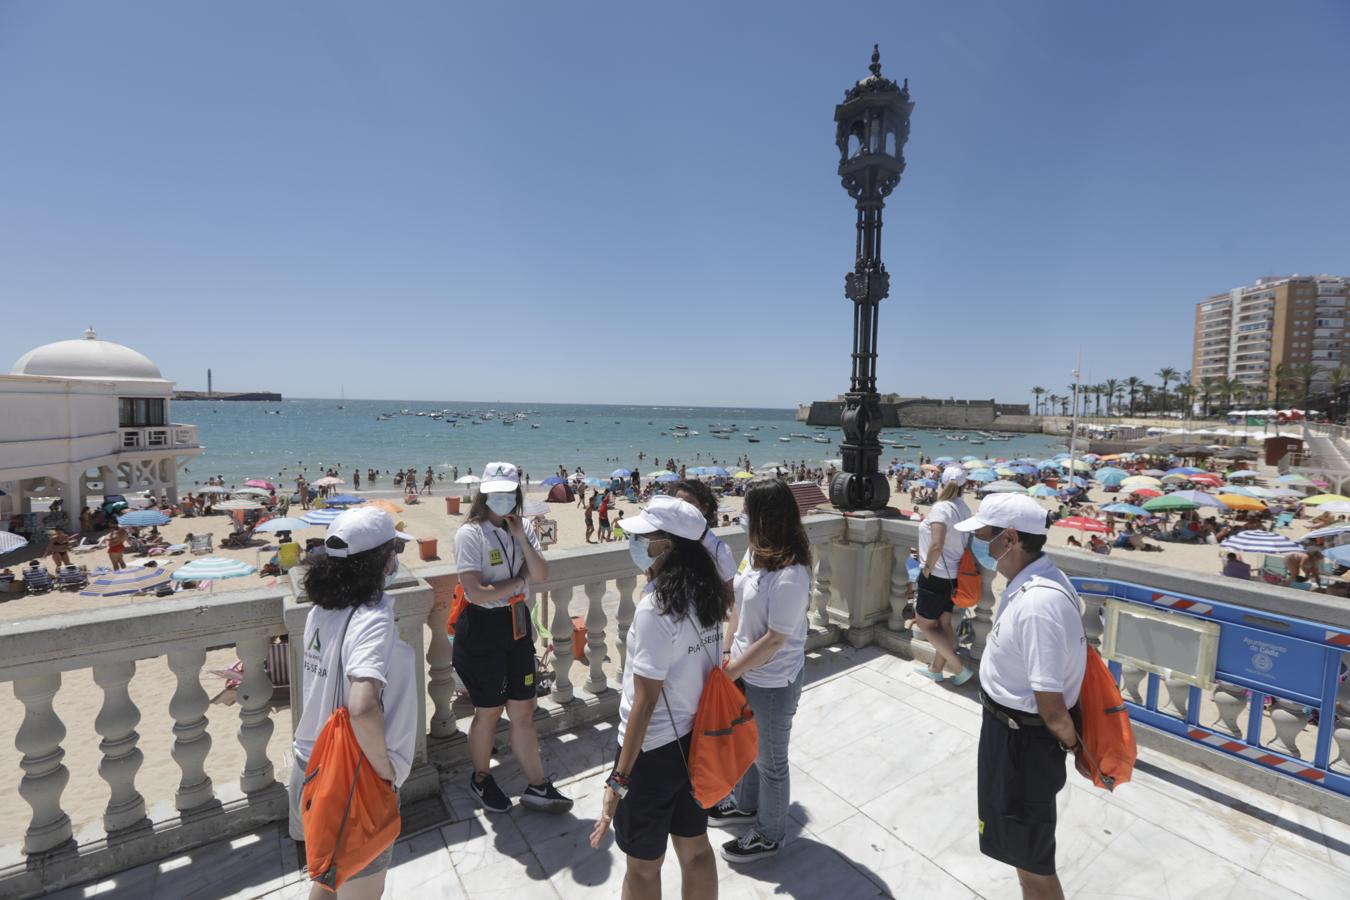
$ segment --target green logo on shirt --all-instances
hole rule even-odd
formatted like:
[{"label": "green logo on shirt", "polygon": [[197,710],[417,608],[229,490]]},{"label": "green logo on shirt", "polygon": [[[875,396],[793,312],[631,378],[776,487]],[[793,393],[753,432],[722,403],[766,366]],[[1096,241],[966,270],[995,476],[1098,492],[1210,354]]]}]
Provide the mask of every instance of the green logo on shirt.
[{"label": "green logo on shirt", "polygon": [[308,644],[306,649],[311,650],[317,653],[321,653],[320,633],[316,630]]}]

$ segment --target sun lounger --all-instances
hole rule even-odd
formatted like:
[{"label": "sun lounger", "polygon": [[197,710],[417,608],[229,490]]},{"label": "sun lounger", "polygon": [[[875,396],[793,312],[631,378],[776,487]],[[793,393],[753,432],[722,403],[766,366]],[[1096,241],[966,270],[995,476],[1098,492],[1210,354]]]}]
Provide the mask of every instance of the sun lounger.
[{"label": "sun lounger", "polygon": [[79,567],[72,565],[58,567],[56,587],[61,590],[80,589],[87,585],[88,580],[84,573]]},{"label": "sun lounger", "polygon": [[28,592],[32,594],[39,594],[52,590],[53,584],[51,576],[44,567],[28,567],[23,570],[23,581]]},{"label": "sun lounger", "polygon": [[73,544],[70,551],[73,554],[86,554],[94,551],[100,549],[100,543],[89,538],[85,538],[83,543]]},{"label": "sun lounger", "polygon": [[208,554],[212,553],[213,549],[212,545],[213,537],[212,533],[206,533],[199,535],[193,535],[190,544],[190,551],[193,555]]}]

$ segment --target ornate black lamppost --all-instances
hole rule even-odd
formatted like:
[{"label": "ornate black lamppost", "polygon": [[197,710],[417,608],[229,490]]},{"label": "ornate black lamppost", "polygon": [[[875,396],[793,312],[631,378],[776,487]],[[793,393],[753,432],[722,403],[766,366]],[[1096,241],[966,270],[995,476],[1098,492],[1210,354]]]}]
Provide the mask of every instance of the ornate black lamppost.
[{"label": "ornate black lamppost", "polygon": [[852,376],[840,422],[845,437],[840,446],[843,470],[830,483],[830,500],[840,510],[880,510],[887,506],[889,495],[888,479],[877,471],[881,448],[878,438],[883,423],[876,383],[877,334],[879,302],[889,294],[889,277],[880,257],[883,202],[899,182],[905,166],[902,152],[909,135],[909,117],[913,108],[906,81],[901,86],[881,75],[879,48],[874,44],[870,68],[872,74],[849,89],[835,111],[836,139],[841,159],[838,170],[844,188],[855,201],[857,213],[855,266],[845,279],[845,294],[854,304]]}]

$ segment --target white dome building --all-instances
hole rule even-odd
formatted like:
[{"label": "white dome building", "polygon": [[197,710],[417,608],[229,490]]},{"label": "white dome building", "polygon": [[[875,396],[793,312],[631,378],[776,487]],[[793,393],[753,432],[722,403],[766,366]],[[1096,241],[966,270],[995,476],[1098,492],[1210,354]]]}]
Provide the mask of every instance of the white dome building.
[{"label": "white dome building", "polygon": [[177,500],[176,468],[201,452],[195,426],[173,423],[170,410],[174,388],[151,359],[128,346],[100,339],[91,327],[81,339],[62,340],[40,346],[20,356],[7,375],[0,375],[0,491],[0,514],[23,517],[15,526],[34,532],[58,524],[57,517],[31,514],[31,497],[59,496],[73,526],[90,495],[101,496],[150,490],[176,504]]}]

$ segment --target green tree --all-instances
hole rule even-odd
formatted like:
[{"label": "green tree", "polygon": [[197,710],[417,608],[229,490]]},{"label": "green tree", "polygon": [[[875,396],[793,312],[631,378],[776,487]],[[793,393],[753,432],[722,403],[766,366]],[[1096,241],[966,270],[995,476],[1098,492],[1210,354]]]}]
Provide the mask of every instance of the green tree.
[{"label": "green tree", "polygon": [[1350,388],[1350,368],[1341,365],[1331,370],[1328,374],[1328,383],[1332,398],[1332,404],[1334,411],[1333,421],[1338,421],[1344,417],[1344,406],[1343,401],[1347,388]]},{"label": "green tree", "polygon": [[1041,400],[1044,394],[1046,394],[1046,389],[1040,386],[1036,386],[1031,389],[1035,399],[1034,409],[1035,414],[1039,415],[1041,411]]},{"label": "green tree", "polygon": [[1157,389],[1152,385],[1146,384],[1142,384],[1139,389],[1143,402],[1144,408],[1146,412],[1151,411],[1153,407],[1153,398]]},{"label": "green tree", "polygon": [[1192,384],[1187,381],[1183,381],[1176,387],[1175,394],[1181,399],[1183,406],[1183,411],[1189,415],[1193,401],[1198,389]]},{"label": "green tree", "polygon": [[1223,379],[1212,376],[1208,376],[1201,380],[1202,408],[1202,416],[1209,417],[1211,410],[1211,398],[1221,393],[1220,388],[1220,383]]},{"label": "green tree", "polygon": [[1161,395],[1160,399],[1161,411],[1165,414],[1167,411],[1167,395],[1168,385],[1172,380],[1176,379],[1179,373],[1176,369],[1169,367],[1162,367],[1156,374],[1162,382],[1161,387]]},{"label": "green tree", "polygon": [[1100,418],[1102,414],[1101,405],[1102,397],[1107,393],[1105,383],[1100,383],[1093,386],[1092,392],[1095,398],[1094,413],[1096,417]]},{"label": "green tree", "polygon": [[1318,367],[1312,363],[1301,363],[1292,367],[1291,373],[1297,393],[1295,395],[1305,410],[1308,406],[1312,391],[1312,385],[1319,371]]},{"label": "green tree", "polygon": [[1115,401],[1120,388],[1120,382],[1114,378],[1107,378],[1102,386],[1107,399],[1107,413],[1109,416],[1111,404]]},{"label": "green tree", "polygon": [[1135,376],[1130,376],[1125,381],[1126,388],[1128,393],[1129,403],[1129,413],[1131,417],[1135,417],[1136,405],[1136,396],[1140,389],[1143,383],[1141,379]]}]

